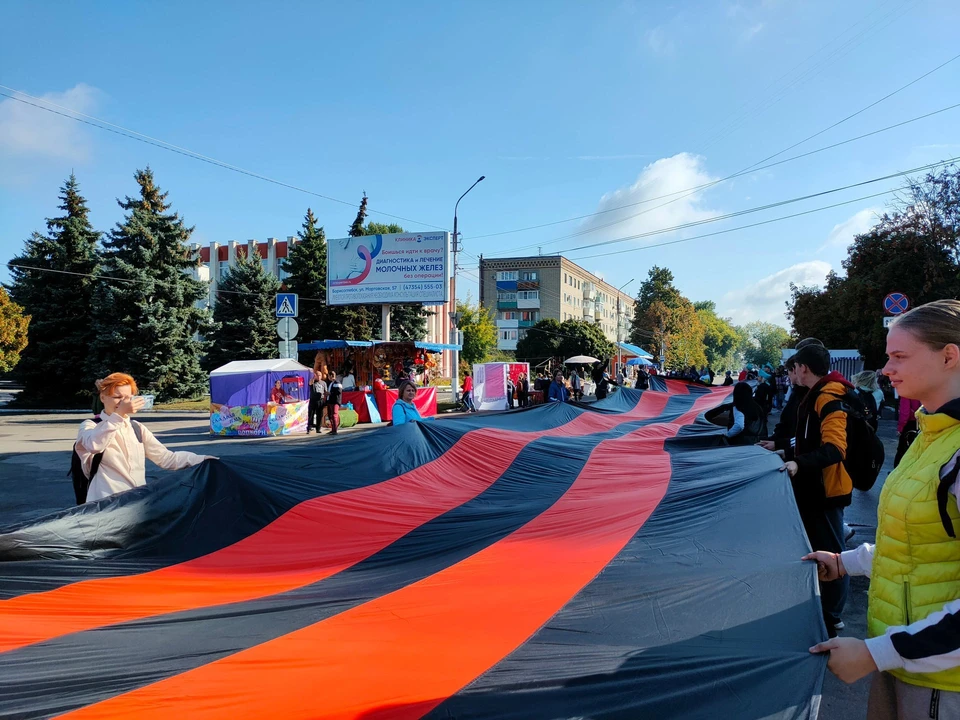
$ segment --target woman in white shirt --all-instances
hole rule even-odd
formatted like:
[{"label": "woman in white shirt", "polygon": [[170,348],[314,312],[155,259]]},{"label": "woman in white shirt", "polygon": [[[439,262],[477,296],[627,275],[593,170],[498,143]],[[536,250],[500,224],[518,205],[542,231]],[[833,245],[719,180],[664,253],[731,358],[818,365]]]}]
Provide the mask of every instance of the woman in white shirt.
[{"label": "woman in white shirt", "polygon": [[89,478],[95,455],[102,453],[101,461],[87,491],[86,502],[92,502],[145,484],[145,457],[164,469],[176,470],[200,464],[207,459],[217,459],[213,456],[204,456],[185,451],[171,452],[144,426],[138,423],[140,440],[130,417],[144,406],[144,398],[136,395],[138,386],[129,374],[114,373],[96,382],[103,408],[99,422],[87,419],[81,425],[75,445],[85,475]]}]

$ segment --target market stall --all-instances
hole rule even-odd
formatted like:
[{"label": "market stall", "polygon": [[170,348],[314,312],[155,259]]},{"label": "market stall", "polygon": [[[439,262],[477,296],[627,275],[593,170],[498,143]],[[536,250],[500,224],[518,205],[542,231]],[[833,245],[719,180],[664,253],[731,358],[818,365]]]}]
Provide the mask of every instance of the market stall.
[{"label": "market stall", "polygon": [[265,360],[233,361],[212,371],[210,375],[210,433],[226,436],[273,436],[306,433],[309,401],[309,387],[312,374],[311,369],[293,360],[273,359]]},{"label": "market stall", "polygon": [[459,350],[461,346],[420,342],[394,342],[338,340],[325,340],[298,344],[299,353],[314,351],[314,369],[325,375],[332,371],[339,377],[354,379],[354,388],[344,387],[343,404],[352,403],[361,423],[388,421],[392,418],[392,408],[397,398],[396,383],[405,378],[413,380],[419,388],[414,402],[423,417],[437,414],[436,389],[428,386],[439,365],[437,355],[444,350]]}]

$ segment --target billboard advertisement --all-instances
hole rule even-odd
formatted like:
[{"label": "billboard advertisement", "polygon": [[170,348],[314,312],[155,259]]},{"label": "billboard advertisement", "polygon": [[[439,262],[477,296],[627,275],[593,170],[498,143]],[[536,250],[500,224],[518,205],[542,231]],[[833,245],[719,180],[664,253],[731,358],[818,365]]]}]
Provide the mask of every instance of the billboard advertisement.
[{"label": "billboard advertisement", "polygon": [[328,240],[328,276],[327,301],[329,305],[402,303],[443,304],[448,297],[448,270],[449,232],[432,232],[388,234]]}]

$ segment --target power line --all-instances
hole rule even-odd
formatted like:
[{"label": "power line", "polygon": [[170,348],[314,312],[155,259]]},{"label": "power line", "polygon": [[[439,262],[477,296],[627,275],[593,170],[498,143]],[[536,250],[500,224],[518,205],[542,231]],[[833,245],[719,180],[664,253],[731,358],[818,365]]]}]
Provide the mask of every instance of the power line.
[{"label": "power line", "polygon": [[[149,136],[138,132],[51,102],[5,85],[0,85],[4,89],[67,111],[73,115],[47,107],[1,91],[0,95],[29,106],[140,142],[247,176],[329,201],[353,207],[357,204],[310,190],[256,173]],[[446,228],[370,208],[369,212],[399,220],[441,230]]]},{"label": "power line", "polygon": [[[846,122],[892,97],[960,58],[959,53],[941,64],[870,104],[813,134],[732,174],[714,181],[653,198],[563,220],[494,233],[475,236],[471,239],[477,239],[521,232],[584,219],[669,197],[676,195],[680,195],[668,202],[610,223],[574,233],[551,240],[520,247],[513,250],[523,249],[556,242],[612,226],[672,203],[689,196],[695,192],[743,175],[773,166],[757,167],[813,139]],[[956,107],[952,106],[920,117],[820,149],[816,151],[799,155],[776,164],[780,164],[828,149],[919,120]]]},{"label": "power line", "polygon": [[855,203],[874,198],[889,195],[903,188],[892,188],[885,191],[849,200],[780,217],[745,225],[695,236],[623,250],[592,255],[580,256],[570,260],[578,260],[617,255],[687,242],[769,224],[822,211]]},{"label": "power line", "polygon": [[573,252],[671,232],[720,221],[744,215],[762,211],[834,193],[883,181],[948,165],[960,160],[960,155],[946,160],[942,161],[835,188],[735,212],[702,220],[654,230],[614,239],[566,249],[560,252]]}]

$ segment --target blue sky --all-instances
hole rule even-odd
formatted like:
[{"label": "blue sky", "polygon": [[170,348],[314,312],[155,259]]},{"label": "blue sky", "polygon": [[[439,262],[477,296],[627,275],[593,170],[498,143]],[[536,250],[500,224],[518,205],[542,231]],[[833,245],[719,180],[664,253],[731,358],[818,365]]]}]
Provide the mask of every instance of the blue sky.
[{"label": "blue sky", "polygon": [[[55,209],[58,186],[75,170],[98,229],[108,230],[122,217],[114,199],[134,192],[133,171],[148,164],[201,243],[293,235],[310,205],[332,238],[345,235],[363,190],[373,210],[411,218],[404,228],[451,227],[454,201],[481,173],[487,177],[459,206],[465,252],[458,294],[476,296],[476,256],[553,252],[704,219],[884,175],[960,155],[960,108],[863,140],[723,183],[668,204],[656,201],[565,224],[503,235],[483,236],[633,204],[730,175],[858,111],[956,55],[960,6],[954,0],[633,2],[295,3],[34,3],[4,2],[5,41],[0,48],[0,83],[236,166],[349,203],[345,205],[264,182],[0,98],[0,259],[8,260]],[[888,199],[876,198],[770,225],[665,247],[644,247],[839,202],[897,187],[895,180],[693,229],[564,254],[574,259],[601,252],[630,251],[578,262],[616,285],[643,278],[652,263],[671,268],[681,291],[694,300],[711,299],[738,323],[760,318],[786,324],[782,311],[789,282],[816,283],[840,264],[853,233],[866,229]],[[808,151],[960,102],[959,59],[898,94],[777,159]]]}]

